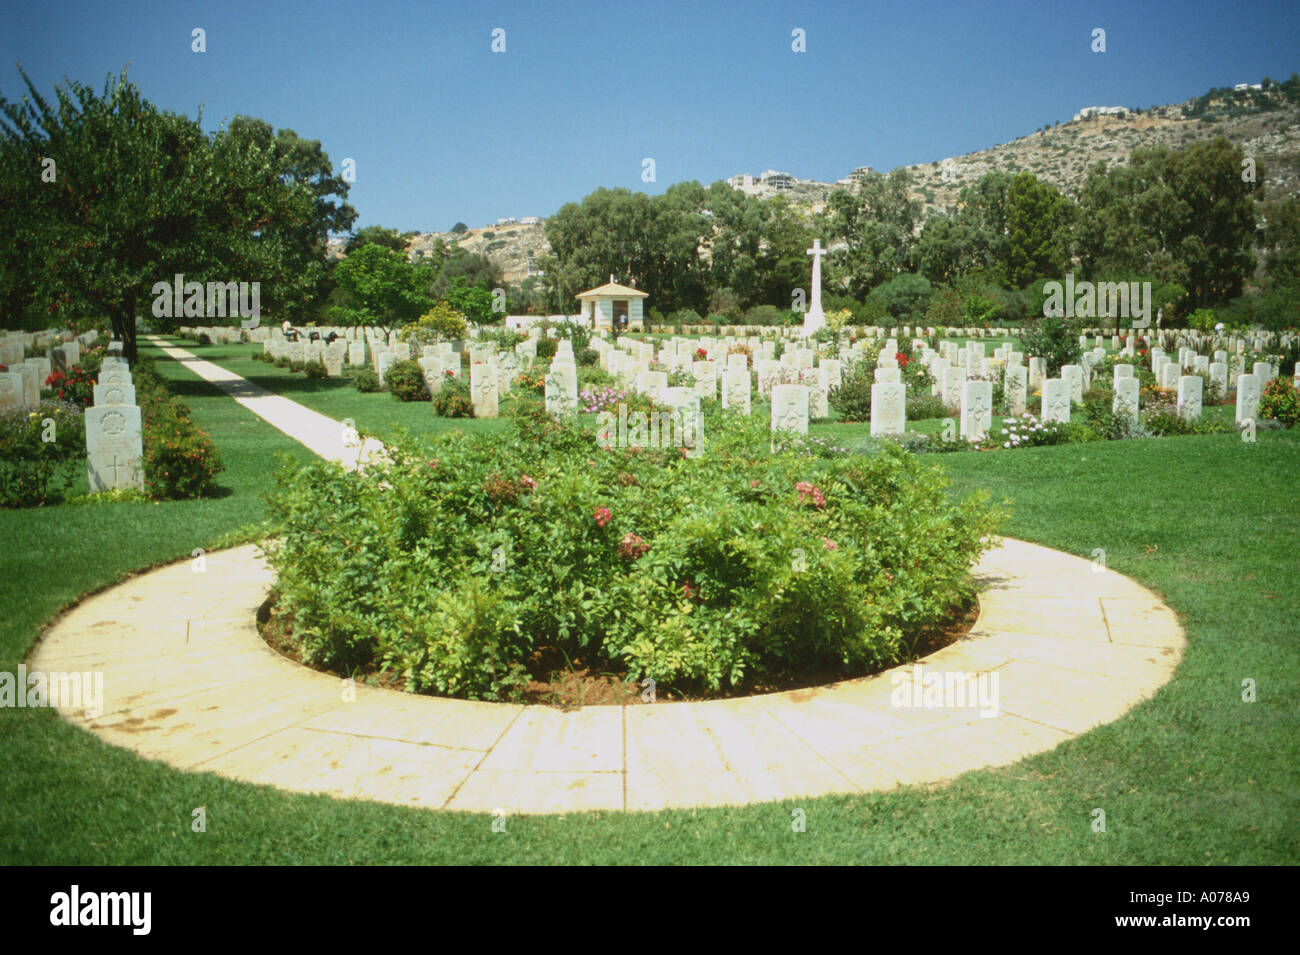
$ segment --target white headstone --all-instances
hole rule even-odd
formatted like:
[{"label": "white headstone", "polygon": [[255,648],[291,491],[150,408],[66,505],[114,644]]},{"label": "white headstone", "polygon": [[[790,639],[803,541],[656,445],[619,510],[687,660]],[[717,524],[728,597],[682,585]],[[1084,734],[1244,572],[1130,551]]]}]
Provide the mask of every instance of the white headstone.
[{"label": "white headstone", "polygon": [[746,415],[750,415],[752,399],[750,372],[746,369],[729,367],[723,372],[722,383],[722,408],[737,411]]},{"label": "white headstone", "polygon": [[1011,365],[1006,369],[1004,381],[1004,393],[1008,410],[1011,415],[1018,416],[1025,413],[1027,398],[1027,369],[1022,365]]},{"label": "white headstone", "polygon": [[1185,375],[1180,377],[1178,387],[1178,413],[1183,419],[1194,420],[1200,417],[1202,406],[1203,380],[1199,375]]},{"label": "white headstone", "polygon": [[129,384],[95,384],[93,388],[93,400],[96,407],[105,405],[132,406],[136,405],[136,399],[134,386]]},{"label": "white headstone", "polygon": [[1068,423],[1070,419],[1071,401],[1067,383],[1061,379],[1045,379],[1042,386],[1042,400],[1040,417],[1042,422]]},{"label": "white headstone", "polygon": [[900,382],[877,382],[872,385],[871,392],[870,435],[901,434],[906,431],[906,386]]},{"label": "white headstone", "polygon": [[25,406],[24,392],[25,388],[23,375],[13,372],[0,372],[0,414],[11,409]]},{"label": "white headstone", "polygon": [[1113,413],[1125,420],[1130,428],[1137,424],[1139,409],[1139,381],[1134,377],[1116,378],[1112,403]]},{"label": "white headstone", "polygon": [[1262,389],[1262,384],[1258,375],[1254,374],[1244,374],[1237,377],[1236,396],[1236,407],[1235,420],[1238,425],[1246,419],[1254,420],[1258,419],[1258,412]]},{"label": "white headstone", "polygon": [[808,430],[810,395],[807,386],[779,384],[771,387],[771,430],[783,430],[806,434]]},{"label": "white headstone", "polygon": [[962,384],[960,414],[960,434],[971,441],[981,440],[986,436],[992,421],[992,381],[967,380]]},{"label": "white headstone", "polygon": [[483,362],[471,366],[470,388],[475,418],[493,418],[498,416],[498,376],[495,366]]},{"label": "white headstone", "polygon": [[89,486],[92,493],[113,489],[131,487],[143,489],[144,485],[141,411],[138,407],[130,406],[104,405],[86,409],[83,416],[86,435]]},{"label": "white headstone", "polygon": [[1071,402],[1081,402],[1083,393],[1083,382],[1082,369],[1077,365],[1067,364],[1061,366],[1060,373],[1061,380],[1066,382]]}]

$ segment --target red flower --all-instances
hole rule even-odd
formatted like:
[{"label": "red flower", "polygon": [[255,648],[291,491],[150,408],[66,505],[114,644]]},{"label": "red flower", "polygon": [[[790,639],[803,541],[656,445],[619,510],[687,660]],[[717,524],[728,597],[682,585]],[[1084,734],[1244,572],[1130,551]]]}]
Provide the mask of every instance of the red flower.
[{"label": "red flower", "polygon": [[895,358],[901,368],[905,368],[910,360],[906,355],[900,352],[896,352]]},{"label": "red flower", "polygon": [[611,512],[606,507],[597,507],[594,511],[594,518],[599,527],[603,528],[611,520],[612,516]]},{"label": "red flower", "polygon": [[834,551],[839,549],[837,543],[832,539],[823,537],[822,539],[825,549]]},{"label": "red flower", "polygon": [[692,583],[688,582],[682,585],[682,589],[683,595],[689,599],[692,599],[698,596],[698,590]]}]

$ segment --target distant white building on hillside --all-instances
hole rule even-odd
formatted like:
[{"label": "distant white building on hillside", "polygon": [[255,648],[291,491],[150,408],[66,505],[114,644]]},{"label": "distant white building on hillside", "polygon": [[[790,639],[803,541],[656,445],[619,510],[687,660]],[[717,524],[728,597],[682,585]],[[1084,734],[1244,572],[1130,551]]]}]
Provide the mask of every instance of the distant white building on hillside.
[{"label": "distant white building on hillside", "polygon": [[756,178],[749,174],[740,174],[729,177],[726,181],[730,187],[749,195],[765,196],[793,190],[799,180],[790,173],[768,169]]},{"label": "distant white building on hillside", "polygon": [[496,225],[500,226],[518,224],[518,220],[514,217],[503,217],[496,220]]},{"label": "distant white building on hillside", "polygon": [[1074,115],[1073,121],[1077,121],[1098,115],[1112,115],[1122,117],[1126,117],[1129,111],[1126,107],[1118,106],[1102,107],[1104,106],[1090,106],[1083,109]]},{"label": "distant white building on hillside", "polygon": [[1234,91],[1258,90],[1262,90],[1262,84],[1253,84],[1239,83],[1234,85]]},{"label": "distant white building on hillside", "polygon": [[520,219],[519,224],[528,225],[540,224],[544,221],[542,217],[534,216],[527,216]]}]

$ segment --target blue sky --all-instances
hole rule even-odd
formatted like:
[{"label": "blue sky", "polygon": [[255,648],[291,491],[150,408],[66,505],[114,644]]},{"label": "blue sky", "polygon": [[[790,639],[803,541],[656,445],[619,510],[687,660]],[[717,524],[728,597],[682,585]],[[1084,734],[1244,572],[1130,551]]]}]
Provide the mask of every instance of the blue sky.
[{"label": "blue sky", "polygon": [[[0,92],[13,99],[22,89],[15,65],[20,62],[44,93],[65,76],[97,85],[129,63],[129,76],[161,107],[195,116],[201,106],[205,128],[242,112],[321,141],[337,168],[346,156],[356,160],[357,179],[349,196],[362,224],[443,231],[459,220],[478,227],[503,216],[546,215],[602,186],[659,192],[674,182],[694,179],[706,184],[732,174],[772,168],[831,182],[863,164],[884,171],[903,164],[935,161],[1010,140],[1092,105],[1147,106],[1186,99],[1212,87],[1300,72],[1300,10],[1294,0],[1274,2],[872,2],[474,3],[418,2],[47,3],[4,0],[0,14]],[[206,29],[207,53],[191,52],[193,28]],[[1095,27],[1106,29],[1106,53],[1089,50]],[[806,53],[791,51],[793,29],[806,31]],[[492,53],[492,30],[505,29],[505,53]],[[656,160],[656,182],[640,178],[645,157]]]}]

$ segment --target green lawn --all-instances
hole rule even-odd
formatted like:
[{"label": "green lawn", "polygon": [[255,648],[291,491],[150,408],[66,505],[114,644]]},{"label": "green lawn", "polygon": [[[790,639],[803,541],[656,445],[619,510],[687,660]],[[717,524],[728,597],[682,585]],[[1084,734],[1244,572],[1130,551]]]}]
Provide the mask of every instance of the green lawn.
[{"label": "green lawn", "polygon": [[[9,863],[936,863],[1269,864],[1300,860],[1300,606],[1299,433],[1261,431],[1254,445],[1223,435],[944,455],[927,459],[949,471],[959,492],[985,486],[1013,503],[1006,533],[1087,557],[1102,547],[1108,566],[1159,591],[1182,616],[1191,644],[1172,684],[1122,719],[1009,768],[969,773],[941,789],[813,799],[724,810],[510,818],[503,836],[485,815],[441,813],[299,795],[174,770],[102,743],[45,710],[0,710],[0,860]],[[201,502],[0,511],[0,647],[7,667],[24,655],[43,623],[82,593],[109,584],[126,572],[243,535],[261,515],[279,450],[304,460],[306,451],[173,363],[160,362],[223,452],[225,497]],[[432,409],[314,381],[288,396],[380,432],[386,423],[428,422]],[[272,375],[285,374],[265,365],[236,359],[227,366]],[[190,832],[191,810],[206,807],[208,832]],[[791,808],[807,812],[807,832],[791,832]],[[1106,810],[1107,833],[1091,832],[1093,809]],[[1240,701],[1245,679],[1257,683],[1258,703]]]}]

